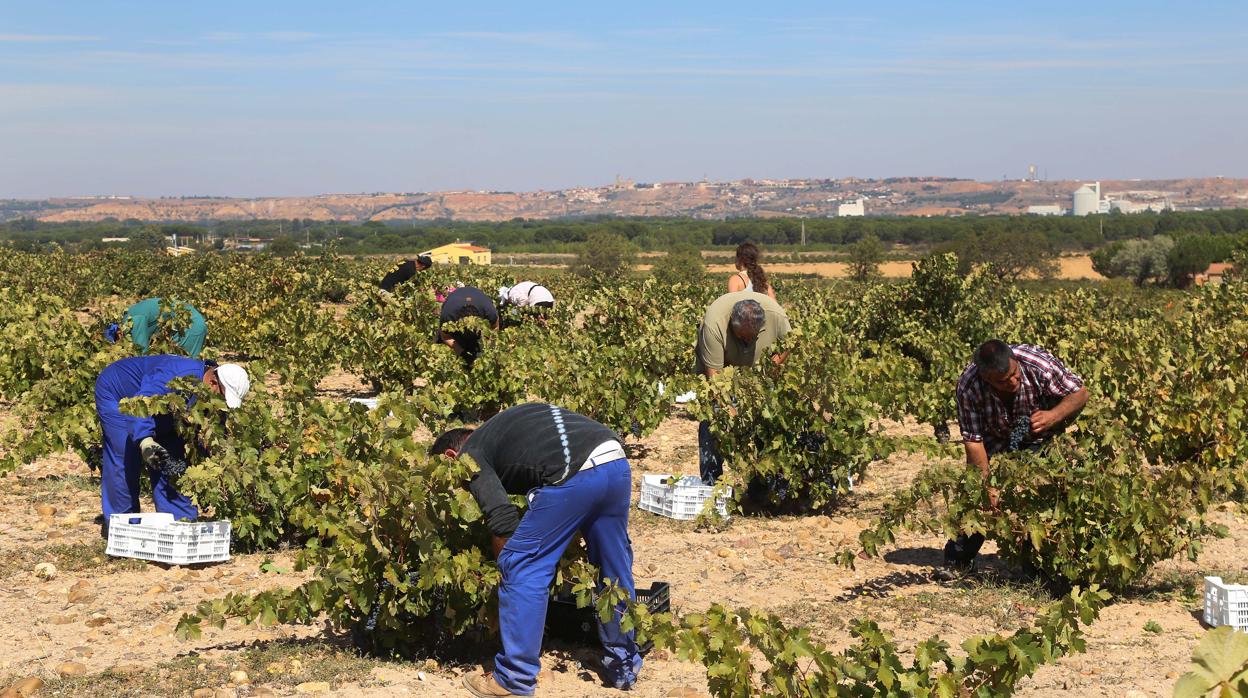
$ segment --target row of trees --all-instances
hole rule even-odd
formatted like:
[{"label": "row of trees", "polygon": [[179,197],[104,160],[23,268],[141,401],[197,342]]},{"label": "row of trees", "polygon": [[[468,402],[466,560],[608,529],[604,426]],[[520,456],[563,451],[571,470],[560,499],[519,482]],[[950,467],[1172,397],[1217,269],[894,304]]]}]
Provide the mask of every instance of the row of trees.
[{"label": "row of trees", "polygon": [[[1025,276],[1044,278],[1054,275],[1057,270],[1057,248],[1041,239],[1019,232],[991,231],[981,235],[971,235],[938,247],[938,251],[956,253],[960,272],[964,277],[977,267],[987,267],[992,275],[1001,280],[1015,281]],[[606,231],[598,231],[581,247],[569,270],[582,276],[600,276],[616,280],[625,275],[637,261],[638,247],[625,237]],[[664,256],[656,258],[651,272],[664,283],[699,282],[705,274],[705,267],[699,249],[695,246],[686,243],[673,245]],[[855,281],[864,282],[880,277],[879,265],[886,259],[887,247],[881,239],[872,234],[861,238],[849,246],[847,251],[848,277]]]},{"label": "row of trees", "polygon": [[1148,239],[1116,241],[1101,248],[1091,255],[1095,271],[1107,277],[1129,279],[1138,286],[1148,284],[1169,285],[1182,288],[1191,284],[1197,274],[1204,272],[1211,263],[1228,260],[1243,246],[1243,238],[1229,235],[1188,235],[1175,239],[1168,236],[1160,235]]},{"label": "row of trees", "polygon": [[702,220],[687,218],[596,218],[548,220],[515,219],[505,222],[333,222],[305,220],[234,221],[154,225],[135,220],[55,224],[20,219],[0,224],[0,238],[29,245],[53,243],[85,250],[106,237],[133,237],[153,232],[189,239],[218,240],[230,237],[288,237],[297,242],[337,241],[339,251],[350,253],[403,252],[426,249],[457,240],[470,240],[498,251],[571,251],[601,230],[619,235],[643,250],[659,250],[686,243],[700,248],[735,245],[747,240],[770,246],[799,245],[805,239],[808,245],[825,248],[849,245],[873,235],[884,243],[933,246],[957,244],[966,240],[1019,236],[1040,241],[1048,248],[1063,250],[1092,250],[1108,242],[1166,236],[1176,240],[1191,235],[1242,235],[1248,232],[1248,210],[1213,211],[1122,214],[1082,217],[997,216],[934,218],[906,217]]},{"label": "row of trees", "polygon": [[[1186,287],[1212,263],[1229,260],[1239,249],[1248,250],[1248,234],[1210,234],[1188,233],[1176,239],[1161,234],[1150,238],[1111,241],[1092,253],[1093,268],[1104,277],[1127,279],[1140,286],[1147,284]],[[1003,280],[1014,281],[1024,277],[1048,278],[1056,274],[1059,247],[1045,238],[1022,231],[996,228],[967,234],[933,248],[938,252],[955,252],[963,275],[980,266],[990,266],[993,275]],[[578,255],[569,270],[583,276],[595,275],[613,279],[622,277],[636,265],[641,246],[626,236],[605,228],[589,233],[585,242],[575,246]],[[652,272],[665,283],[698,282],[706,273],[698,246],[686,242],[669,244],[666,255],[656,258]],[[878,268],[888,254],[888,245],[875,234],[867,234],[846,247],[849,278],[862,283],[879,276]],[[160,249],[168,245],[162,226],[146,225],[128,232],[125,247],[136,250]],[[299,243],[288,234],[274,238],[266,249],[277,256],[290,256],[299,251]],[[9,243],[16,249],[27,252],[40,251],[40,244],[24,238]],[[87,250],[105,246],[97,242],[83,242],[75,246]],[[172,226],[190,240],[195,238],[181,226]],[[224,246],[217,240],[214,249]]]}]

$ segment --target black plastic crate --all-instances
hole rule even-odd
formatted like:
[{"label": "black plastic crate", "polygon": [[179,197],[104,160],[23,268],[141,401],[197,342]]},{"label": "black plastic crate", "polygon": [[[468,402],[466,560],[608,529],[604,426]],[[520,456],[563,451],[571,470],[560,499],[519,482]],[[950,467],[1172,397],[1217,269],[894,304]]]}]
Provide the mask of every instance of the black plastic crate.
[{"label": "black plastic crate", "polygon": [[[594,646],[599,644],[596,615],[592,605],[584,608],[577,608],[575,595],[569,592],[561,592],[550,600],[545,626],[547,635],[572,643]],[[648,589],[636,588],[635,593],[637,602],[646,604],[651,614],[670,612],[670,585],[665,582],[653,582]],[[647,641],[640,646],[641,653],[646,655],[653,647],[653,642]]]}]

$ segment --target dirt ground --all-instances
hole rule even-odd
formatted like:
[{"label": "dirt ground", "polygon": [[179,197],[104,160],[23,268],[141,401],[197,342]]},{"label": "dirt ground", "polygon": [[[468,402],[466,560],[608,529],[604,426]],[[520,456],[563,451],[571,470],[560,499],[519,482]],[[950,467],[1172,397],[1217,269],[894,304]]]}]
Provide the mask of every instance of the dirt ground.
[{"label": "dirt ground", "polygon": [[[98,481],[75,456],[43,459],[4,480],[0,494],[0,674],[0,689],[21,677],[40,676],[46,683],[41,695],[190,695],[195,688],[214,696],[321,694],[352,696],[466,696],[457,686],[470,660],[488,660],[494,648],[487,647],[460,666],[379,661],[354,657],[342,636],[323,626],[259,628],[231,623],[223,630],[206,628],[202,640],[182,644],[170,635],[179,617],[200,601],[233,592],[296,584],[304,577],[291,571],[291,554],[237,555],[228,562],[190,569],[105,557],[94,518],[98,511]],[[874,465],[848,502],[831,517],[736,518],[722,531],[710,532],[634,509],[630,527],[639,587],[660,579],[671,584],[673,610],[693,612],[715,603],[768,609],[789,622],[813,627],[818,638],[838,648],[847,644],[849,620],[862,617],[877,621],[906,647],[935,633],[954,643],[977,633],[1009,632],[1026,625],[1047,597],[1035,587],[986,579],[954,584],[933,584],[928,575],[944,541],[932,536],[904,536],[881,559],[861,561],[853,572],[829,562],[835,550],[850,543],[890,492],[906,485],[925,463],[922,455],[896,454]],[[1241,574],[1245,568],[1236,541],[1248,539],[1248,526],[1238,508],[1224,507],[1215,517],[1231,529],[1231,538],[1209,542],[1198,564],[1175,560],[1159,565],[1139,592],[1112,604],[1089,630],[1088,653],[1064,659],[1021,683],[1021,696],[1169,696],[1201,632],[1199,594],[1201,573]],[[696,473],[696,423],[677,407],[657,431],[629,448],[637,491],[643,473]],[[552,641],[545,655],[539,695],[560,698],[621,695],[601,685],[592,670],[595,652]],[[652,653],[632,694],[644,698],[707,695],[702,668]],[[363,387],[341,376],[323,387],[342,400]],[[924,427],[892,424],[886,432],[895,436],[928,435]],[[43,581],[32,572],[39,562],[52,562],[59,570],[54,579]],[[56,678],[66,662],[78,662],[82,677]],[[231,686],[230,671],[246,670],[251,686]],[[987,569],[1003,571],[990,545],[985,548]],[[1161,633],[1145,631],[1148,620],[1159,624]],[[40,516],[40,505],[55,506],[55,512]]]}]

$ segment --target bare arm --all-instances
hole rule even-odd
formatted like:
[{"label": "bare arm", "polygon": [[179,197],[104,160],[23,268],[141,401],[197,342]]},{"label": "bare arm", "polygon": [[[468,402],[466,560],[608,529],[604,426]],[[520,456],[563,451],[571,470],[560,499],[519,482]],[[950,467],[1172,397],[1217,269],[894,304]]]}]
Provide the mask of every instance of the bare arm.
[{"label": "bare arm", "polygon": [[463,355],[464,348],[455,341],[454,338],[445,332],[440,331],[440,341],[454,351],[458,355]]},{"label": "bare arm", "polygon": [[[989,457],[983,443],[979,442],[963,441],[968,465],[974,466],[980,473],[986,483],[990,476]],[[998,491],[992,487],[986,487],[990,506],[995,510],[998,505]]]},{"label": "bare arm", "polygon": [[721,369],[706,367],[704,367],[704,375],[709,379],[713,378],[716,375],[721,372]]},{"label": "bare arm", "polygon": [[509,537],[492,536],[494,557],[495,556],[496,561],[498,559],[505,546],[509,540]]},{"label": "bare arm", "polygon": [[975,466],[984,478],[986,480],[989,476],[989,457],[982,442],[976,442],[964,441],[964,445],[968,465]]},{"label": "bare arm", "polygon": [[1031,415],[1031,429],[1033,434],[1038,434],[1048,430],[1081,412],[1089,398],[1089,392],[1085,387],[1066,396],[1055,406],[1049,410],[1039,410]]},{"label": "bare arm", "polygon": [[786,351],[776,354],[772,355],[771,360],[776,365],[783,365],[787,359],[790,352]]},{"label": "bare arm", "polygon": [[733,274],[728,281],[728,292],[738,292],[745,289],[745,283],[739,274]]}]

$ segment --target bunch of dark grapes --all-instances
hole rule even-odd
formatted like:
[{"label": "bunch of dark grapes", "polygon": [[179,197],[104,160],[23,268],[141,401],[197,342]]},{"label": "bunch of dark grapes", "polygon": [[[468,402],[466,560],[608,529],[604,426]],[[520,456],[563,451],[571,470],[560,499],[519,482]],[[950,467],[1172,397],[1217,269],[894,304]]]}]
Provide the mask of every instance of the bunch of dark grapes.
[{"label": "bunch of dark grapes", "polygon": [[189,466],[188,462],[184,458],[171,457],[167,457],[160,462],[160,470],[168,482],[175,482],[185,473]]},{"label": "bunch of dark grapes", "polygon": [[375,630],[379,613],[381,606],[380,595],[393,586],[389,581],[382,580],[379,587],[378,598],[374,601],[373,606],[365,622],[365,631],[372,632]]},{"label": "bunch of dark grapes", "polygon": [[810,453],[818,453],[827,441],[827,437],[821,433],[815,432],[803,432],[796,439],[796,446]]},{"label": "bunch of dark grapes", "polygon": [[1012,424],[1008,440],[1007,451],[1016,451],[1020,449],[1030,436],[1031,430],[1031,422],[1030,415],[1017,415]]}]

